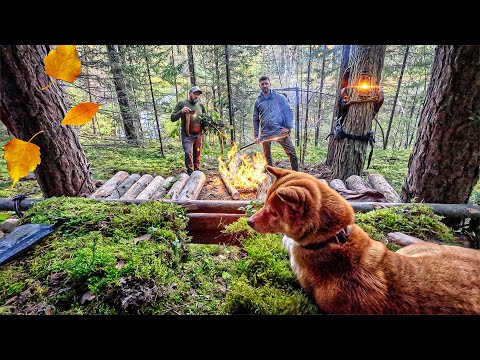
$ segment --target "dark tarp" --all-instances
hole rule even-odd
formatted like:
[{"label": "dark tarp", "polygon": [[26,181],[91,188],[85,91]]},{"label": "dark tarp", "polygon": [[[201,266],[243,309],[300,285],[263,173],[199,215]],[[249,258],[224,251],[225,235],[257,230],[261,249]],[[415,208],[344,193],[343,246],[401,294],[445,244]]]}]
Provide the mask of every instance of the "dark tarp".
[{"label": "dark tarp", "polygon": [[0,238],[0,266],[16,255],[25,250],[34,244],[43,239],[55,230],[64,221],[59,219],[54,225],[38,224],[27,224],[16,227],[12,232],[7,234]]}]

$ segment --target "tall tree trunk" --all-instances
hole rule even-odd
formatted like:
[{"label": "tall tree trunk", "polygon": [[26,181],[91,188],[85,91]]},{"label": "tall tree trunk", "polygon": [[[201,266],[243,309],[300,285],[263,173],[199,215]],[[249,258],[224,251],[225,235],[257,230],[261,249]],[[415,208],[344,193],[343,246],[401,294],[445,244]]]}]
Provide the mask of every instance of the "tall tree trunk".
[{"label": "tall tree trunk", "polygon": [[233,116],[232,111],[231,92],[230,75],[229,56],[228,45],[224,45],[225,57],[227,87],[228,106],[229,112],[229,123],[231,126],[231,141],[234,142],[235,140],[235,130]]},{"label": "tall tree trunk", "polygon": [[221,94],[221,87],[219,65],[218,60],[217,47],[218,46],[214,45],[215,69],[216,71],[217,93],[218,95],[218,105],[220,117],[223,118],[223,104]]},{"label": "tall tree trunk", "polygon": [[273,45],[270,45],[271,53],[272,53],[273,59],[277,73],[279,79],[279,83],[281,88],[283,87],[282,82],[281,73],[278,65],[277,62],[274,50]]},{"label": "tall tree trunk", "polygon": [[414,111],[415,107],[418,90],[418,85],[415,89],[415,92],[414,97],[412,102],[412,106],[410,112],[409,118],[408,118],[406,131],[405,138],[404,148],[407,149],[409,145],[409,141],[411,124]]},{"label": "tall tree trunk", "polygon": [[78,196],[91,193],[95,188],[93,180],[89,171],[89,165],[77,135],[72,127],[59,125],[67,113],[66,94],[61,81],[57,81],[44,91],[40,90],[53,80],[44,73],[44,57],[48,54],[45,45],[0,45],[0,62],[1,66],[0,87],[0,101],[1,119],[10,133],[20,140],[27,141],[36,133],[43,130],[41,134],[37,135],[32,142],[40,147],[41,155],[41,162],[35,170],[36,177],[44,197],[63,196]]},{"label": "tall tree trunk", "polygon": [[327,47],[328,46],[324,45],[322,57],[323,57],[320,78],[320,87],[319,91],[318,110],[318,115],[317,117],[318,119],[316,123],[315,130],[315,147],[319,146],[318,145],[319,132],[321,121],[321,116],[323,92],[324,83],[325,75],[325,67],[326,57],[325,55]]},{"label": "tall tree trunk", "polygon": [[188,62],[189,68],[190,78],[191,86],[197,85],[196,84],[195,68],[194,63],[193,49],[192,45],[187,45]]},{"label": "tall tree trunk", "polygon": [[123,121],[123,126],[127,142],[134,145],[138,145],[139,141],[135,130],[132,103],[131,105],[127,93],[127,89],[126,80],[120,65],[121,62],[117,45],[106,45],[108,54],[110,61],[110,65],[116,92],[120,109],[121,116]]},{"label": "tall tree trunk", "polygon": [[405,51],[401,70],[398,81],[396,92],[393,103],[392,110],[388,124],[383,144],[383,149],[385,150],[387,146],[390,132],[397,101],[402,82],[402,80],[406,64],[409,51],[409,45],[407,45]]},{"label": "tall tree trunk", "polygon": [[[337,89],[334,106],[333,115],[330,131],[330,133],[333,129],[333,125],[334,121],[338,116],[338,106],[339,106],[338,102],[339,98],[338,94],[340,93],[341,87],[341,81],[345,70],[348,66],[350,51],[350,45],[343,45],[342,49],[342,53],[341,64],[339,70]],[[329,166],[333,166],[333,160],[335,152],[336,143],[331,135],[328,143],[328,150],[326,158],[325,165]]]},{"label": "tall tree trunk", "polygon": [[160,147],[161,154],[162,158],[164,156],[162,139],[161,136],[161,131],[159,123],[156,105],[153,88],[150,71],[148,56],[146,53],[145,48],[144,49],[147,72],[147,73],[149,81],[150,91],[152,99],[153,109],[154,107],[154,113],[157,129]]},{"label": "tall tree trunk", "polygon": [[[368,65],[368,69],[371,75],[371,85],[378,86],[384,61],[386,45],[354,45],[351,50],[349,64],[352,67],[349,80],[348,96],[351,101],[359,100],[358,92],[352,86],[358,83],[359,78],[366,62]],[[337,141],[333,161],[332,172],[332,176],[345,181],[350,175],[361,175],[365,159],[366,150],[368,143],[363,141],[344,138]],[[346,133],[357,135],[365,135],[370,131],[374,115],[374,102],[364,102],[351,105],[343,122],[343,128]]]},{"label": "tall tree trunk", "polygon": [[408,172],[402,190],[402,200],[407,202],[414,198],[429,203],[467,203],[470,195],[479,178],[480,152],[480,53],[478,45],[443,45],[436,48],[430,81],[425,103],[421,115],[419,128],[413,151],[409,159]]},{"label": "tall tree trunk", "polygon": [[[177,80],[177,76],[174,77],[174,82],[176,98],[176,103],[180,102],[179,101],[178,92]],[[171,52],[171,57],[172,65],[175,69],[174,50],[173,52],[174,47],[172,45]]]},{"label": "tall tree trunk", "polygon": [[304,128],[304,135],[303,150],[301,151],[300,158],[300,162],[302,167],[304,166],[304,162],[306,150],[307,148],[308,130],[308,126],[309,104],[309,94],[311,67],[311,45],[309,45],[309,55],[307,67],[307,97],[306,104]]}]

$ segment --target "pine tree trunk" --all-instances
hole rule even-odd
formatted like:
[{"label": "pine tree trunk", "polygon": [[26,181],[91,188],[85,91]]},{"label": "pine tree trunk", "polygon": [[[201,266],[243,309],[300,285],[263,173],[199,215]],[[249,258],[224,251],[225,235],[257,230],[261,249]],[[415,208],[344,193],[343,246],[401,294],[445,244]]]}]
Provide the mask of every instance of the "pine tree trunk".
[{"label": "pine tree trunk", "polygon": [[195,70],[194,61],[193,50],[192,45],[187,45],[188,63],[189,67],[190,77],[191,86],[192,86],[196,85],[196,81]]},{"label": "pine tree trunk", "polygon": [[129,143],[137,145],[138,143],[138,138],[135,130],[134,121],[132,114],[132,107],[128,98],[126,82],[124,75],[120,67],[120,59],[117,45],[106,45],[108,54],[110,61],[111,70],[122,118],[123,122],[123,126],[126,138]]},{"label": "pine tree trunk", "polygon": [[430,203],[467,203],[473,188],[479,180],[480,144],[480,47],[475,45],[443,45],[436,48],[431,78],[424,106],[421,114],[418,132],[413,151],[409,159],[408,172],[402,191],[402,201],[407,202],[414,198],[418,201],[424,201]]},{"label": "pine tree trunk", "polygon": [[320,80],[319,97],[318,104],[317,121],[315,127],[315,136],[314,140],[315,146],[316,148],[318,145],[318,140],[320,131],[322,106],[323,92],[325,73],[326,54],[327,46],[325,45],[324,44],[322,58],[322,63],[320,76]]},{"label": "pine tree trunk", "polygon": [[392,110],[388,123],[388,124],[383,145],[383,149],[385,150],[387,146],[390,132],[394,114],[400,89],[405,68],[409,51],[409,45],[407,45],[405,51],[402,65],[398,81],[396,92],[393,103]]},{"label": "pine tree trunk", "polygon": [[223,103],[221,93],[220,79],[220,75],[217,50],[217,45],[214,45],[215,68],[216,76],[217,87],[218,101],[218,106],[220,117],[221,118],[223,118]]},{"label": "pine tree trunk", "polygon": [[[338,81],[333,114],[333,117],[331,125],[330,132],[333,130],[333,124],[334,120],[338,117],[338,105],[339,98],[338,94],[340,93],[341,87],[341,82],[343,74],[345,70],[348,66],[349,57],[350,53],[350,45],[343,45],[342,50],[342,58],[340,67],[339,72]],[[333,159],[335,151],[336,143],[331,135],[328,139],[328,150],[326,158],[325,165],[330,166],[333,164]]]},{"label": "pine tree trunk", "polygon": [[[368,64],[368,69],[371,75],[371,85],[378,86],[385,56],[386,45],[354,45],[351,49],[349,64],[352,68],[348,85],[349,87],[347,91],[350,101],[359,100],[358,92],[351,86],[355,86],[358,82],[360,74],[364,68],[366,61]],[[345,181],[350,175],[361,175],[365,159],[368,142],[344,138],[337,141],[334,154],[332,168],[332,177],[341,179]],[[351,105],[344,120],[343,128],[346,133],[357,135],[366,135],[371,129],[372,122],[374,115],[374,102],[365,102]]]},{"label": "pine tree trunk", "polygon": [[63,196],[78,196],[91,193],[95,188],[84,152],[79,142],[77,134],[72,127],[59,125],[68,110],[66,102],[66,94],[61,79],[45,90],[39,90],[50,83],[53,79],[45,74],[44,67],[44,57],[48,54],[45,45],[0,45],[0,62],[1,66],[0,87],[0,98],[1,120],[5,125],[10,133],[20,140],[27,141],[36,133],[43,130],[41,134],[37,135],[32,142],[40,147],[41,155],[41,162],[35,170],[36,177],[44,197]]},{"label": "pine tree trunk", "polygon": [[231,129],[231,142],[235,142],[235,126],[232,111],[231,90],[230,75],[229,54],[228,45],[224,45],[225,57],[226,74],[227,86],[228,110],[229,108],[229,123],[232,128]]}]

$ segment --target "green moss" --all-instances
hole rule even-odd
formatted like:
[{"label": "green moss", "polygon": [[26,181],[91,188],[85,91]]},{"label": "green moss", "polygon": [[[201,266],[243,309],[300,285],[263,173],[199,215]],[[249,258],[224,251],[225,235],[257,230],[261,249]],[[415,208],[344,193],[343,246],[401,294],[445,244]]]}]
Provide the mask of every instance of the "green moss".
[{"label": "green moss", "polygon": [[[361,227],[375,240],[386,242],[386,235],[391,232],[401,232],[405,234],[419,238],[426,241],[432,241],[439,240],[448,244],[457,245],[453,230],[441,222],[442,217],[434,213],[431,207],[423,204],[407,204],[402,206],[380,209],[364,213],[356,213],[355,223]],[[389,243],[387,246],[394,251],[399,248],[397,245]]]},{"label": "green moss", "polygon": [[267,283],[259,287],[253,286],[247,276],[242,276],[233,282],[230,290],[227,295],[225,305],[226,312],[234,314],[250,314],[273,315],[289,315],[312,314],[318,314],[319,312],[317,307],[300,291],[287,288],[285,289],[279,288],[274,285]]},{"label": "green moss", "polygon": [[[185,230],[188,219],[185,208],[172,204],[157,202],[146,202],[139,205],[127,205],[115,202],[98,202],[90,199],[58,197],[37,203],[25,213],[21,223],[54,223],[57,217],[64,217],[67,221],[45,239],[18,258],[0,267],[0,313],[29,314],[35,313],[74,314],[231,314],[245,311],[245,303],[250,303],[251,313],[292,314],[308,312],[317,307],[306,298],[290,270],[288,258],[278,235],[259,235],[250,230],[243,238],[244,248],[234,246],[191,244]],[[245,217],[228,226],[230,231],[248,230]],[[240,296],[243,287],[249,290]]]}]

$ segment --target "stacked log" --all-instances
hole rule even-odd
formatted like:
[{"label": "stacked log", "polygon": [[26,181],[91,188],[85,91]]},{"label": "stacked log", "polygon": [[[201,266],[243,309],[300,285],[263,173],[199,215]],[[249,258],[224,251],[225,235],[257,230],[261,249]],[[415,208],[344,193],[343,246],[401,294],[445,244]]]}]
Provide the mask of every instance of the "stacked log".
[{"label": "stacked log", "polygon": [[181,191],[178,196],[178,201],[185,201],[191,199],[197,199],[200,193],[202,188],[206,181],[206,175],[201,171],[193,171],[189,178],[183,187]]},{"label": "stacked log", "polygon": [[110,195],[105,198],[109,199],[118,199],[123,196],[128,189],[141,177],[139,174],[132,174],[127,178],[117,187],[114,190]]},{"label": "stacked log", "polygon": [[177,199],[180,193],[190,176],[191,175],[189,175],[185,173],[182,173],[179,175],[179,179],[175,182],[167,193],[166,198],[173,199],[173,200]]},{"label": "stacked log", "polygon": [[114,176],[107,181],[99,188],[91,194],[90,193],[89,198],[104,198],[112,194],[112,192],[116,189],[118,185],[124,181],[129,175],[126,171],[118,171]]},{"label": "stacked log", "polygon": [[145,174],[128,189],[120,198],[120,199],[124,200],[135,199],[147,186],[153,179],[153,176],[149,174]]}]

